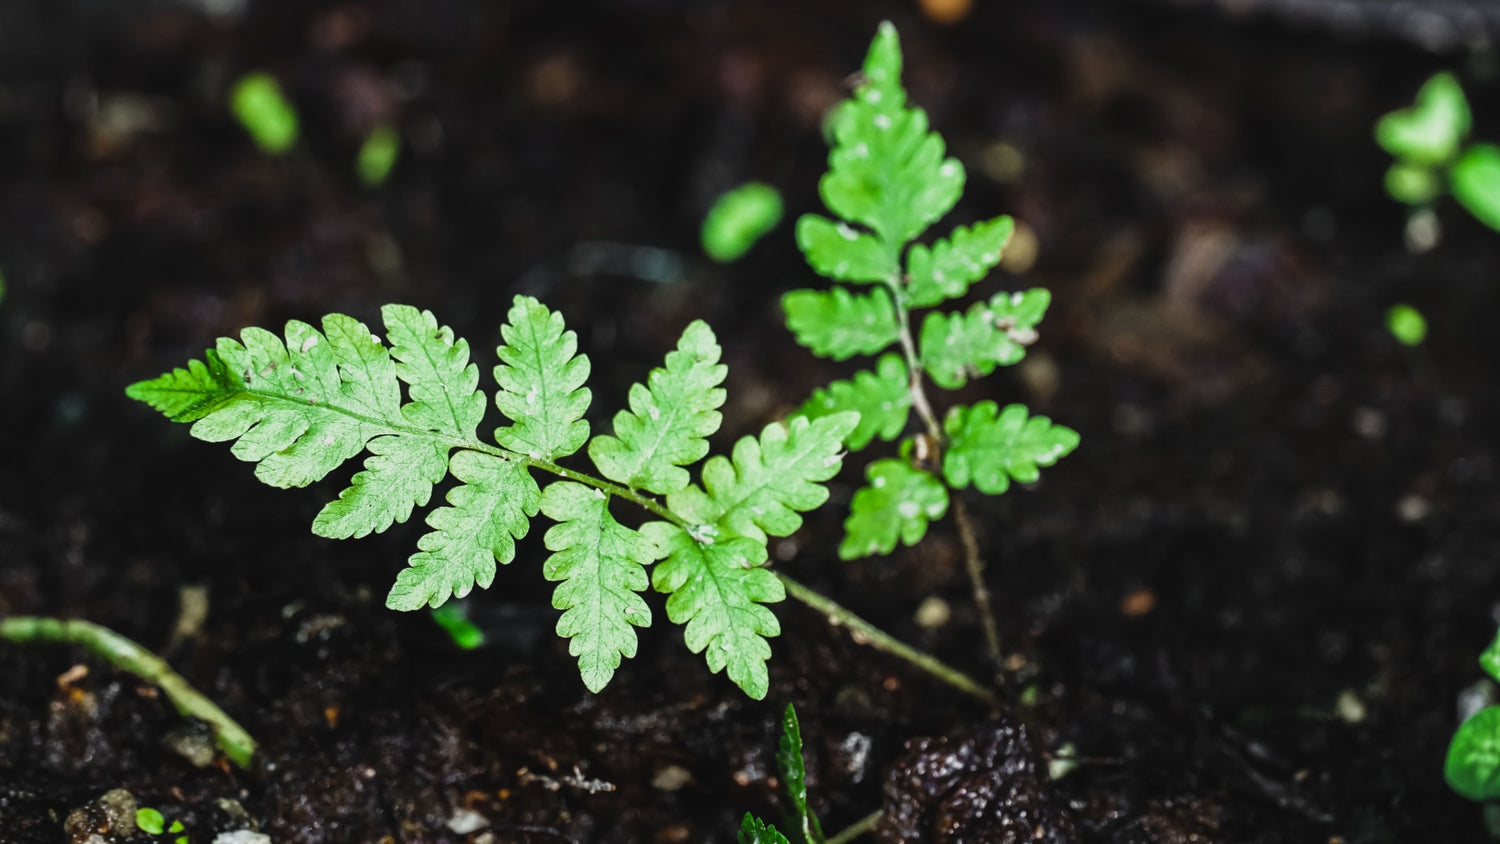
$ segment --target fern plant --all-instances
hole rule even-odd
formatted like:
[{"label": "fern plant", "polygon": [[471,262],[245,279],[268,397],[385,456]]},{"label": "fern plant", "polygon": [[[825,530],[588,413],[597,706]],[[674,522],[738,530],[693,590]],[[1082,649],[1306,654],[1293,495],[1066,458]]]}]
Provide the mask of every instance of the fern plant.
[{"label": "fern plant", "polygon": [[[199,360],[126,390],[207,441],[233,441],[233,455],[256,465],[257,478],[275,487],[306,487],[366,451],[362,472],[314,518],[313,533],[330,538],[362,537],[407,520],[450,474],[457,482],[426,518],[429,530],[387,596],[386,605],[399,611],[438,606],[494,581],[498,564],[510,563],[538,513],[555,523],[545,532],[545,577],[557,583],[552,604],[563,611],[556,632],[569,640],[585,686],[598,692],[637,648],[635,628],[650,625],[653,613],[640,595],[649,585],[668,595],[665,613],[685,630],[686,644],[755,699],[767,694],[768,638],[779,634],[779,622],[767,606],[786,597],[782,581],[765,568],[768,537],[790,535],[829,495],[823,483],[839,472],[844,440],[859,420],[853,411],[777,424],[737,441],[731,456],[713,456],[703,463],[701,486],[688,473],[710,451],[706,438],[720,428],[725,370],[715,335],[702,321],[689,325],[663,365],[629,390],[629,408],[614,415],[612,433],[590,436],[589,362],[561,316],[530,297],[517,296],[501,333],[495,404],[508,421],[486,442],[478,433],[487,405],[467,344],[428,312],[397,304],[384,307],[385,341],[356,319],[330,314],[319,328],[297,320],[287,323],[284,339],[260,328],[247,328],[238,340],[223,338]],[[619,499],[635,502],[655,517],[634,528],[618,521],[610,506]],[[597,475],[559,464],[585,449]]]},{"label": "fern plant", "polygon": [[[868,52],[858,89],[829,118],[833,145],[819,193],[838,220],[808,213],[796,225],[796,240],[813,270],[838,284],[830,288],[793,290],[782,299],[788,328],[814,354],[836,360],[878,356],[871,367],[817,390],[797,414],[816,421],[856,410],[860,419],[845,438],[850,450],[862,450],[874,440],[901,440],[898,457],[879,457],[866,466],[867,483],[854,494],[839,553],[845,560],[891,552],[899,544],[914,545],[953,506],[992,655],[998,658],[999,644],[982,578],[974,529],[956,493],[971,486],[990,495],[1004,493],[1012,482],[1028,483],[1079,444],[1079,434],[1015,403],[1002,407],[991,401],[952,405],[940,422],[927,395],[926,382],[948,390],[1022,360],[1051,299],[1046,289],[999,293],[957,311],[930,310],[962,298],[998,264],[1015,225],[1008,215],[959,227],[930,245],[914,241],[955,206],[965,183],[965,168],[950,156],[922,110],[908,105],[901,83],[902,56],[895,28],[883,22]],[[915,314],[926,310],[917,329]],[[912,432],[913,411],[920,429]]]}]

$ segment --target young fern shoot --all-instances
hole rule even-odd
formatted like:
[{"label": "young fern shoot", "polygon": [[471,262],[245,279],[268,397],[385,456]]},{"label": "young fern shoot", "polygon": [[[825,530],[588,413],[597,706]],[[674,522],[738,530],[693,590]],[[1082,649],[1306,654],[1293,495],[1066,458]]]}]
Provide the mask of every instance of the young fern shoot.
[{"label": "young fern shoot", "polygon": [[[883,22],[871,46],[854,97],[840,104],[829,120],[834,143],[819,192],[837,220],[810,213],[797,221],[796,239],[812,269],[838,284],[826,290],[794,290],[783,298],[787,324],[797,340],[815,354],[836,360],[879,355],[873,367],[817,390],[796,415],[815,420],[855,410],[861,417],[845,441],[850,450],[903,437],[898,456],[875,459],[866,467],[867,484],[854,494],[839,553],[844,560],[892,552],[898,543],[912,545],[924,538],[929,524],[954,509],[992,657],[999,659],[999,641],[988,601],[972,525],[955,493],[972,485],[985,494],[1003,493],[1012,481],[1027,483],[1078,445],[1078,434],[1014,403],[1001,408],[992,401],[953,405],[940,422],[929,398],[926,382],[951,391],[1023,358],[1051,299],[1046,289],[998,294],[958,312],[929,311],[914,330],[914,313],[966,296],[998,263],[1015,226],[1007,215],[957,228],[931,245],[912,242],[953,208],[962,193],[966,173],[959,161],[946,156],[943,138],[929,130],[926,113],[908,105],[900,80],[902,57],[894,26]],[[920,420],[921,432],[908,434],[912,410]]]},{"label": "young fern shoot", "polygon": [[[545,577],[557,583],[552,604],[562,611],[556,631],[568,639],[586,687],[598,692],[637,648],[635,628],[649,626],[653,616],[640,594],[648,585],[665,594],[668,620],[685,626],[686,644],[755,699],[767,694],[769,642],[781,629],[768,605],[785,599],[782,581],[765,568],[768,537],[789,535],[829,495],[823,484],[839,471],[845,439],[859,420],[853,411],[772,425],[703,463],[701,487],[687,471],[710,451],[706,438],[720,428],[725,370],[714,333],[702,321],[691,324],[665,363],[629,392],[629,408],[614,416],[612,434],[590,435],[589,363],[561,317],[531,297],[517,296],[502,329],[495,404],[508,421],[486,442],[477,435],[487,405],[467,344],[428,312],[393,304],[382,309],[385,341],[352,317],[330,314],[319,327],[289,321],[283,338],[256,327],[220,341],[202,359],[126,390],[175,421],[192,423],[191,435],[212,442],[233,441],[234,456],[256,464],[256,477],[277,488],[307,486],[365,451],[364,469],[314,518],[313,533],[330,538],[362,537],[405,521],[449,474],[458,482],[425,518],[429,528],[386,598],[397,611],[434,607],[491,583],[539,514],[555,523],[545,533]],[[636,528],[618,522],[610,506],[617,498],[635,503],[652,517]],[[586,447],[596,474],[561,465]]]}]

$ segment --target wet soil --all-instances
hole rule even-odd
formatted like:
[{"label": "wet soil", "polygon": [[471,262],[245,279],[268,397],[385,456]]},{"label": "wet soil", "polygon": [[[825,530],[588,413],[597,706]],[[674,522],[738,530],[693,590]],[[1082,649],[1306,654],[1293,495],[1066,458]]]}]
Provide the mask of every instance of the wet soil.
[{"label": "wet soil", "polygon": [[[1432,55],[1402,41],[1168,4],[995,2],[946,27],[902,3],[602,2],[591,4],[260,0],[228,18],[213,4],[10,0],[0,13],[0,551],[0,612],[87,617],[157,649],[263,742],[261,768],[196,767],[174,750],[191,730],[153,689],[68,649],[0,647],[0,842],[57,842],[66,816],[117,787],[185,822],[195,841],[251,827],[279,842],[729,842],[744,811],[780,817],[773,750],[781,707],[796,704],[808,745],[812,799],[830,832],[886,805],[879,841],[1015,841],[1027,816],[1052,840],[1119,842],[1482,841],[1479,809],[1448,792],[1440,768],[1457,705],[1500,613],[1500,417],[1500,237],[1442,204],[1440,244],[1419,255],[1404,244],[1405,212],[1384,198],[1370,126],[1439,66],[1465,69],[1481,136],[1500,138],[1491,55]],[[695,317],[716,327],[731,368],[723,448],[849,368],[811,360],[779,325],[778,294],[812,282],[784,225],[742,262],[721,268],[699,257],[695,228],[713,195],[751,177],[779,185],[794,213],[813,210],[825,154],[818,123],[884,17],[901,29],[911,92],[972,174],[954,221],[1013,212],[1036,238],[1035,265],[993,283],[1052,288],[1055,303],[1028,364],[970,386],[962,399],[1021,400],[1081,432],[1084,444],[1032,488],[972,501],[1008,657],[1006,710],[992,713],[786,603],[766,701],[750,701],[658,626],[602,695],[588,694],[558,640],[535,540],[470,607],[490,639],[480,651],[458,652],[425,615],[386,612],[381,598],[420,533],[413,524],[359,542],[319,540],[307,526],[344,477],[293,492],[265,488],[222,447],[199,442],[122,396],[123,385],[179,364],[225,333],[338,311],[373,322],[387,300],[430,307],[492,366],[496,327],[516,292],[535,294],[566,314],[591,358],[600,421]],[[979,676],[989,673],[952,525],[888,559],[840,563],[833,554],[855,470],[774,563],[896,634]],[[281,78],[304,118],[302,144],[279,161],[258,153],[226,114],[221,93],[237,74],[259,67]],[[383,121],[400,126],[403,156],[387,185],[368,191],[350,170],[360,137]],[[1383,330],[1384,308],[1400,300],[1418,305],[1433,326],[1426,346],[1404,349]],[[174,635],[184,586],[206,591],[209,613],[188,635]],[[925,629],[915,615],[926,595],[952,607],[947,624]],[[1046,762],[1067,745],[1080,762],[1053,781]]]}]

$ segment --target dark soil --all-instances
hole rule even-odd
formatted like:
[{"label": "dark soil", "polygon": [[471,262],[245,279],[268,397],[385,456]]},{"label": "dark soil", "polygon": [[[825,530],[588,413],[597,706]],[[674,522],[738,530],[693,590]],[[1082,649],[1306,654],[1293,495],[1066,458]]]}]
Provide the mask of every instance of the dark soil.
[{"label": "dark soil", "polygon": [[[1482,841],[1479,808],[1449,793],[1440,772],[1457,705],[1500,614],[1500,331],[1500,238],[1444,203],[1441,244],[1422,255],[1404,246],[1405,212],[1385,198],[1370,127],[1438,67],[1465,67],[1480,136],[1500,139],[1493,55],[1432,55],[1374,31],[1352,40],[1319,25],[1146,3],[987,3],[961,23],[940,27],[904,3],[350,1],[254,0],[238,19],[181,3],[6,0],[0,9],[0,397],[0,612],[88,618],[155,648],[263,742],[261,769],[196,768],[170,747],[188,726],[152,688],[69,649],[0,647],[0,841],[57,842],[67,815],[117,787],[185,822],[195,843],[228,829],[259,828],[278,842],[729,842],[744,811],[780,818],[773,752],[781,708],[795,702],[808,745],[812,798],[829,832],[887,805],[881,841],[1011,841],[1036,828],[1051,840],[1134,842]],[[470,608],[491,637],[481,651],[458,652],[425,615],[386,612],[381,599],[421,531],[415,523],[360,542],[316,539],[307,526],[345,477],[291,492],[258,485],[247,466],[122,396],[123,385],[180,364],[226,333],[339,311],[373,322],[387,300],[428,307],[470,341],[486,374],[509,299],[525,291],[565,313],[594,362],[597,420],[605,420],[694,317],[716,327],[731,368],[723,447],[851,368],[813,361],[780,325],[778,294],[813,282],[783,225],[742,263],[718,268],[698,256],[695,228],[713,195],[751,177],[778,184],[794,214],[813,210],[825,153],[818,125],[883,17],[901,29],[911,91],[972,175],[955,221],[1013,212],[1037,237],[1036,266],[994,284],[1050,287],[1055,302],[1029,364],[978,382],[962,398],[1020,400],[1081,432],[1084,444],[1033,488],[973,501],[1010,664],[1008,697],[1032,701],[995,714],[852,640],[798,603],[782,604],[768,699],[751,702],[660,624],[602,695],[587,693],[559,640],[536,535]],[[849,564],[833,556],[855,469],[775,564],[964,671],[988,673],[955,534],[946,522],[918,549]],[[223,108],[227,82],[257,67],[281,78],[304,118],[303,142],[280,161],[257,152]],[[350,169],[361,136],[384,120],[401,126],[403,157],[383,189],[361,189]],[[1432,322],[1429,343],[1406,350],[1383,329],[1385,307],[1412,301]],[[174,638],[183,586],[203,586],[211,608],[200,630]],[[952,620],[929,631],[914,620],[925,595],[948,601]],[[1083,761],[1063,779],[1048,780],[1046,757],[1070,744]],[[456,834],[465,809],[485,825]],[[1025,159],[1017,173],[996,143]]]}]

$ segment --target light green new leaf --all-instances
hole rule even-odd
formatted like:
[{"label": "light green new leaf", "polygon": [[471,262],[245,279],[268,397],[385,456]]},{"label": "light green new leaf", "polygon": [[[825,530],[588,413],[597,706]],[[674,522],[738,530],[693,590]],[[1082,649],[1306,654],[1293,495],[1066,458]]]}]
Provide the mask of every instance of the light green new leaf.
[{"label": "light green new leaf", "polygon": [[1018,362],[1025,356],[1025,347],[1037,338],[1035,327],[1042,318],[1050,301],[1050,294],[1043,288],[1023,292],[997,294],[987,302],[977,303],[963,314],[930,313],[924,321],[919,339],[920,357],[924,368],[936,384],[948,389],[957,389],[965,384],[970,375],[987,375],[998,365],[1010,365]]},{"label": "light green new leaf", "polygon": [[455,338],[451,328],[439,325],[431,312],[401,305],[387,305],[382,310],[398,378],[407,384],[412,401],[400,409],[407,423],[464,439],[473,440],[485,409],[485,397],[478,389],[479,373],[478,366],[469,362],[469,347],[465,340]]},{"label": "light green new leaf", "polygon": [[743,818],[737,838],[737,844],[790,844],[787,838],[777,830],[775,826],[767,824],[758,818],[747,812]]},{"label": "light green new leaf", "polygon": [[493,582],[497,563],[509,563],[516,553],[514,541],[527,535],[531,518],[537,514],[542,494],[524,464],[473,451],[460,451],[451,458],[451,472],[463,483],[446,494],[448,505],[434,510],[425,520],[434,530],[420,537],[419,552],[413,555],[387,597],[386,607],[399,610],[416,610],[425,605],[437,607],[453,596],[464,597],[475,584],[485,589]]},{"label": "light green new leaf", "polygon": [[819,185],[826,206],[844,219],[869,226],[887,244],[903,244],[913,239],[953,207],[961,193],[965,178],[963,166],[946,155],[942,138],[929,130],[925,112],[905,106],[905,96],[900,85],[901,54],[894,27],[884,22],[872,45],[864,66],[863,81],[854,98],[839,108],[832,125],[836,143],[829,156],[829,168]]},{"label": "light green new leaf", "polygon": [[1445,164],[1455,156],[1471,125],[1471,114],[1465,95],[1458,81],[1450,73],[1439,73],[1428,80],[1419,91],[1412,106],[1385,115],[1376,123],[1376,139],[1379,145],[1392,155],[1414,164],[1433,166]]},{"label": "light green new leaf", "polygon": [[886,458],[871,462],[866,470],[868,484],[856,492],[851,502],[851,512],[845,523],[845,537],[839,547],[839,558],[848,560],[871,555],[891,553],[898,541],[912,546],[924,537],[929,522],[940,518],[946,513],[949,501],[946,488],[930,474],[912,467],[906,460]]},{"label": "light green new leaf", "polygon": [[339,498],[325,505],[315,518],[312,529],[315,534],[329,538],[357,538],[388,529],[393,523],[405,523],[415,506],[425,506],[430,499],[433,486],[444,478],[448,470],[448,450],[430,439],[406,436],[379,436],[369,441],[367,447],[372,455],[364,462],[365,469],[355,475],[350,486],[340,493]]},{"label": "light green new leaf", "polygon": [[894,279],[899,269],[890,250],[875,236],[857,231],[846,223],[838,223],[818,215],[806,214],[799,219],[796,228],[796,240],[809,265],[820,274],[837,281],[860,282],[876,282]]},{"label": "light green new leaf", "polygon": [[710,543],[701,543],[679,527],[663,522],[648,522],[641,532],[656,545],[656,556],[662,559],[651,575],[655,590],[669,594],[665,609],[672,623],[685,624],[684,639],[690,651],[703,654],[712,673],[727,669],[728,678],[754,699],[763,699],[770,687],[766,663],[772,653],[767,638],[780,634],[780,626],[773,612],[763,604],[781,601],[786,596],[781,581],[769,570],[759,567],[767,558],[765,544],[739,535]]},{"label": "light green new leaf", "polygon": [[999,263],[1004,247],[1014,232],[1014,221],[1007,215],[967,227],[959,225],[947,239],[938,241],[930,248],[922,244],[914,245],[907,254],[907,272],[909,279],[907,294],[909,307],[916,308],[933,306],[965,294],[971,284],[982,279]]},{"label": "light green new leaf", "polygon": [[577,352],[577,339],[574,332],[565,330],[563,317],[529,296],[517,296],[501,332],[506,344],[496,350],[502,363],[493,370],[500,389],[496,396],[497,407],[516,424],[497,429],[495,439],[503,447],[535,459],[554,460],[576,452],[589,438],[589,423],[582,418],[589,406],[592,392],[583,386],[590,372],[589,360]]},{"label": "light green new leaf", "polygon": [[1479,657],[1479,663],[1484,672],[1495,681],[1500,682],[1500,631]]},{"label": "light green new leaf", "polygon": [[1482,709],[1461,724],[1451,740],[1445,761],[1445,778],[1452,789],[1468,799],[1481,802],[1500,799],[1500,706],[1490,706]]},{"label": "light green new leaf", "polygon": [[703,321],[694,321],[682,335],[676,351],[667,354],[665,367],[652,370],[647,385],[632,384],[629,395],[630,411],[620,411],[614,418],[615,436],[599,435],[589,443],[589,455],[603,475],[635,489],[644,489],[657,494],[668,494],[682,489],[690,483],[689,473],[681,467],[694,463],[709,452],[706,437],[717,431],[723,418],[717,409],[723,404],[726,392],[718,387],[727,374],[727,367],[718,363],[722,352],[711,329]]},{"label": "light green new leaf", "polygon": [[1480,222],[1500,232],[1500,147],[1487,143],[1476,143],[1467,148],[1449,171],[1451,190],[1455,198]]},{"label": "light green new leaf", "polygon": [[801,829],[803,840],[809,844],[821,844],[824,838],[819,822],[808,807],[805,766],[800,728],[794,707],[789,703],[784,712],[782,720],[783,732],[778,744],[777,765],[793,808],[793,819]]},{"label": "light green new leaf", "polygon": [[944,424],[949,443],[944,455],[943,472],[948,484],[960,490],[972,483],[981,492],[993,495],[1006,492],[1012,480],[1029,484],[1039,478],[1039,467],[1050,466],[1076,448],[1080,436],[1072,429],[1054,424],[1046,416],[1029,416],[1028,408],[1019,404],[1008,405],[1001,412],[994,401],[982,401],[972,407],[956,406],[949,411]]},{"label": "light green new leaf", "polygon": [[894,305],[885,288],[877,288],[865,294],[853,294],[847,288],[836,286],[826,291],[802,289],[788,292],[782,299],[788,326],[799,342],[819,356],[842,360],[855,356],[878,353],[899,340],[900,330]]},{"label": "light green new leaf", "polygon": [[715,261],[722,263],[738,260],[762,237],[776,227],[783,215],[783,202],[779,192],[772,186],[758,182],[751,182],[739,186],[719,197],[706,215],[700,231],[701,244],[706,254]]},{"label": "light green new leaf", "polygon": [[651,616],[648,606],[637,593],[647,589],[648,577],[644,567],[654,561],[655,547],[636,531],[619,525],[608,511],[608,499],[599,491],[574,482],[555,482],[542,493],[541,512],[558,522],[544,536],[546,547],[553,552],[544,566],[544,576],[550,581],[561,581],[554,593],[552,605],[564,611],[556,626],[557,635],[570,639],[569,652],[579,660],[580,673],[586,688],[597,693],[608,683],[624,657],[634,657],[638,642],[633,627],[649,627]]},{"label": "light green new leaf", "polygon": [[860,451],[876,437],[888,441],[899,436],[906,424],[911,404],[911,395],[906,366],[900,354],[891,353],[880,357],[874,372],[860,371],[848,380],[836,380],[824,388],[818,388],[804,405],[797,411],[797,415],[815,419],[846,411],[857,411],[860,415],[858,423],[844,441],[851,451]]},{"label": "light green new leaf", "polygon": [[843,442],[858,422],[858,413],[844,412],[812,420],[798,416],[785,425],[776,422],[766,427],[758,438],[746,435],[735,444],[731,460],[719,455],[708,459],[703,468],[703,488],[693,485],[668,497],[668,508],[693,524],[713,527],[741,537],[749,537],[763,544],[768,536],[788,536],[802,526],[798,511],[809,511],[823,505],[829,494],[823,483],[837,474],[841,465]]}]

